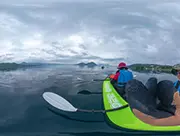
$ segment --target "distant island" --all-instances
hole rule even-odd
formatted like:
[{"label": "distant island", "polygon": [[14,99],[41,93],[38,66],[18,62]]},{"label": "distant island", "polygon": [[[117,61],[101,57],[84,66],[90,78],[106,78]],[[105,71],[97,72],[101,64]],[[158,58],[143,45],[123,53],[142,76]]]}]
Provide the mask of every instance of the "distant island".
[{"label": "distant island", "polygon": [[19,64],[17,63],[0,63],[0,71],[7,71],[16,70],[20,68],[30,68],[44,65],[46,64],[38,63],[29,63],[23,62]]},{"label": "distant island", "polygon": [[[133,64],[128,66],[129,68],[130,69],[134,71],[141,72],[146,72],[161,73],[171,73],[172,67],[174,66],[168,65],[152,64],[144,64],[136,63],[138,64]],[[93,62],[86,63],[82,62],[77,64],[75,64],[81,67],[87,66],[88,67],[93,67],[97,66],[97,64]],[[102,70],[104,68],[103,66]]]},{"label": "distant island", "polygon": [[91,68],[97,66],[97,64],[93,62],[86,63],[80,62],[82,63],[75,64],[77,65],[81,67],[82,67],[86,66]]},{"label": "distant island", "polygon": [[[168,65],[151,64],[134,64],[127,66],[133,71],[141,72],[145,72],[162,73],[171,73],[172,67],[174,66]],[[59,65],[59,64],[37,63],[29,63],[24,62],[20,63],[0,63],[0,71],[7,71],[16,70],[21,68],[25,69],[27,68],[40,67],[50,65]],[[82,63],[74,64],[79,66],[82,67],[88,66],[86,67],[91,68],[98,66],[97,64],[93,62],[87,62],[89,63],[80,62]],[[101,68],[104,69],[104,65],[102,65]]]},{"label": "distant island", "polygon": [[143,72],[147,72],[162,73],[171,73],[172,67],[171,65],[165,65],[151,64],[133,64],[129,66],[130,69],[134,71]]},{"label": "distant island", "polygon": [[[43,63],[25,63],[27,62],[17,63],[14,62],[10,63],[0,63],[0,71],[10,71],[20,69],[24,69],[38,67],[53,65],[61,65],[59,64]],[[97,64],[93,62],[88,62],[90,63],[83,63],[75,64],[81,67],[88,66],[86,67],[92,68],[96,66],[97,66]]]}]

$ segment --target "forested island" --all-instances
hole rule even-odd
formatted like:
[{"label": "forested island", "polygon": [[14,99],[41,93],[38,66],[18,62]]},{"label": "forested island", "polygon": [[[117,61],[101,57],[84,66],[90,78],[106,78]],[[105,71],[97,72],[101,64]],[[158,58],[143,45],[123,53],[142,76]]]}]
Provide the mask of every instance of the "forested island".
[{"label": "forested island", "polygon": [[44,65],[45,64],[37,63],[28,63],[25,62],[21,63],[17,64],[19,63],[0,63],[0,71],[7,71],[16,70],[20,68],[30,68]]},{"label": "forested island", "polygon": [[151,72],[149,71],[153,72],[158,73],[164,72],[162,73],[171,73],[172,67],[171,65],[165,65],[151,64],[133,64],[129,66],[130,69],[134,71],[143,72]]},{"label": "forested island", "polygon": [[97,64],[93,62],[87,62],[89,63],[80,62],[82,63],[75,64],[81,67],[87,66],[88,67],[93,67],[97,66]]},{"label": "forested island", "polygon": [[[135,63],[137,64],[133,64],[127,67],[130,67],[128,68],[134,71],[141,72],[146,72],[161,73],[171,73],[172,67],[174,66],[168,65],[152,64],[147,64]],[[86,63],[82,62],[77,64],[75,64],[81,67],[87,66],[88,67],[93,67],[98,66],[96,63],[92,62]]]},{"label": "forested island", "polygon": [[[18,63],[12,62],[14,63],[0,63],[0,71],[7,71],[16,70],[22,68],[20,69],[24,68],[22,69],[28,68],[39,67],[51,65],[59,65],[61,64],[56,64],[42,63],[25,63],[27,62]],[[97,66],[97,64],[93,62],[88,62],[90,63],[80,63],[75,65],[77,65],[81,67],[82,67],[86,66],[91,68]]]},{"label": "forested island", "polygon": [[[141,72],[147,72],[162,73],[162,72],[165,73],[171,73],[172,67],[171,65],[167,65],[151,64],[133,64],[128,66],[129,68],[130,69],[134,71]],[[35,63],[28,63],[24,62],[22,63],[0,63],[0,71],[7,71],[16,70],[20,68],[28,68],[39,67],[49,65],[53,65],[51,64]],[[82,63],[74,64],[79,66],[82,67],[86,66],[89,67],[94,67],[99,65],[93,62],[86,63],[80,62]]]}]

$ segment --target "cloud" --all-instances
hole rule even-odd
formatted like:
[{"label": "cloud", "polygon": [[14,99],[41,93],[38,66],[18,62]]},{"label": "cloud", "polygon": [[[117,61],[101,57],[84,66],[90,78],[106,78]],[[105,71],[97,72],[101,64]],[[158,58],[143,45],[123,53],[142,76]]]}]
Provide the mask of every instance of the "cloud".
[{"label": "cloud", "polygon": [[0,61],[4,62],[9,61],[21,62],[22,61],[38,61],[66,63],[71,63],[83,60],[88,61],[105,62],[115,64],[122,60],[131,63],[152,63],[171,64],[178,63],[179,59],[179,39],[178,35],[180,34],[179,28],[180,18],[180,2],[177,0],[170,1],[164,0],[159,1],[135,0],[116,0],[112,1],[106,0],[95,1],[95,0],[82,1],[80,0],[74,1],[52,0],[54,1],[43,0],[34,1],[27,0],[23,2],[19,0],[7,0],[0,3],[0,48]]}]

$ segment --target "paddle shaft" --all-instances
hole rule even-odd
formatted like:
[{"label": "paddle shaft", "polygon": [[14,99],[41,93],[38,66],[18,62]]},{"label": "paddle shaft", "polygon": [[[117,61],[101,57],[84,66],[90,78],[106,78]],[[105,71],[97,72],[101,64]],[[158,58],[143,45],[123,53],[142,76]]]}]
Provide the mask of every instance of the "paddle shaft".
[{"label": "paddle shaft", "polygon": [[104,81],[104,79],[94,79],[91,81]]},{"label": "paddle shaft", "polygon": [[83,91],[79,91],[77,94],[89,95],[94,94],[102,94],[102,92],[91,92],[87,90],[81,90]]},{"label": "paddle shaft", "polygon": [[[103,79],[94,79],[91,81],[103,81],[107,80],[108,77],[109,78],[109,74],[107,77]],[[109,80],[110,80],[111,79],[109,79]]]},{"label": "paddle shaft", "polygon": [[[101,81],[108,80],[106,79],[110,76],[108,76],[104,79],[94,79],[91,81]],[[136,75],[133,75],[133,77],[136,77]],[[110,79],[109,78],[109,80],[110,80]]]},{"label": "paddle shaft", "polygon": [[123,106],[112,109],[102,110],[98,110],[90,109],[92,110],[82,109],[77,109],[78,112],[82,112],[95,113],[103,113],[115,111],[123,109],[129,106],[128,104],[124,105]]}]

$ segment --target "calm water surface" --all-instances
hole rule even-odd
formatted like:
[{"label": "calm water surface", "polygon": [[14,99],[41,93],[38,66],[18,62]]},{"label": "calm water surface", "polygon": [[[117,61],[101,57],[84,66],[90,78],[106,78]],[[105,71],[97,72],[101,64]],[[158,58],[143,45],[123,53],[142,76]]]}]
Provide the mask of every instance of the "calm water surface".
[{"label": "calm water surface", "polygon": [[[106,67],[103,71],[100,67],[92,68],[80,68],[76,66],[68,65],[51,66],[40,68],[25,69],[7,72],[0,72],[0,134],[5,135],[44,135],[42,136],[51,135],[77,135],[78,132],[80,136],[81,135],[92,135],[93,131],[97,135],[119,135],[120,131],[114,129],[105,122],[103,114],[79,113],[63,113],[64,116],[60,116],[58,112],[56,111],[53,112],[49,105],[43,100],[42,95],[44,91],[49,91],[57,93],[65,98],[69,101],[76,107],[86,109],[103,109],[102,100],[102,95],[99,94],[89,95],[76,94],[80,91],[84,90],[88,90],[92,92],[102,92],[102,81],[97,81],[95,82],[91,79],[101,79],[105,78],[108,74],[116,72],[116,68],[110,67]],[[157,77],[159,81],[164,79],[168,79],[173,81],[177,80],[175,76],[168,74],[164,74],[140,73],[134,72],[136,78],[143,82],[146,82],[148,78],[153,76]],[[96,132],[104,133],[105,134],[100,134]]]}]

